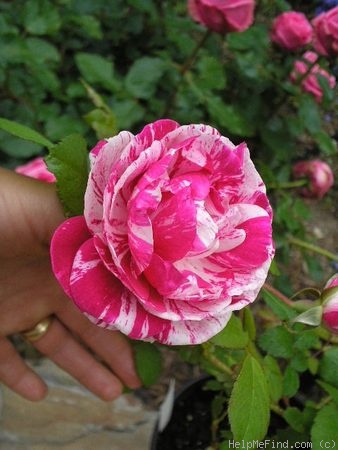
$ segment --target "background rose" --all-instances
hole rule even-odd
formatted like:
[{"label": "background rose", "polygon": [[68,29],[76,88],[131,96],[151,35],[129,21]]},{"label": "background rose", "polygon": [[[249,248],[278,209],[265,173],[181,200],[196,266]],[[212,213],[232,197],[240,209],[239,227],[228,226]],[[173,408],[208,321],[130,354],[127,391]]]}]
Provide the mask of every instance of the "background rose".
[{"label": "background rose", "polygon": [[94,156],[85,198],[85,216],[71,218],[60,226],[53,237],[51,249],[53,267],[58,280],[77,305],[97,324],[118,329],[135,339],[154,340],[167,344],[196,344],[207,340],[221,330],[229,320],[232,311],[240,309],[254,300],[266,277],[273,253],[271,233],[271,210],[262,180],[251,162],[246,144],[235,146],[210,126],[200,125],[180,126],[172,120],[161,120],[145,127],[141,133],[135,136],[128,132],[123,132],[107,141]]},{"label": "background rose", "polygon": [[317,16],[312,22],[314,29],[314,47],[318,53],[326,56],[338,54],[338,6],[330,10]]},{"label": "background rose", "polygon": [[324,289],[322,293],[323,303],[323,322],[333,333],[338,333],[338,274],[334,274],[326,284]]},{"label": "background rose", "polygon": [[272,29],[271,40],[287,50],[296,50],[311,42],[312,38],[312,26],[304,14],[299,12],[290,11],[281,14],[274,19]]},{"label": "background rose", "polygon": [[305,62],[302,60],[297,60],[294,64],[294,68],[290,75],[290,80],[297,83],[302,78],[301,85],[305,91],[313,95],[318,103],[320,103],[322,99],[323,95],[323,90],[318,80],[318,76],[325,77],[328,81],[330,88],[334,88],[336,84],[336,80],[334,76],[329,74],[327,71],[322,68],[317,64],[313,64],[318,60],[318,56],[315,52],[308,51],[303,55],[303,59],[309,62]]},{"label": "background rose", "polygon": [[222,33],[236,31],[244,31],[252,25],[254,17],[253,16],[255,4],[254,0],[188,0],[188,8],[191,15],[196,21],[204,25],[211,30],[217,32]]},{"label": "background rose", "polygon": [[322,198],[325,194],[332,186],[334,182],[334,179],[332,171],[330,167],[326,162],[318,160],[310,160],[308,161],[300,161],[293,166],[293,173],[295,178],[301,178],[306,177],[309,181],[309,186],[301,190],[304,196],[311,197]]},{"label": "background rose", "polygon": [[26,164],[18,166],[15,170],[16,172],[33,178],[52,183],[56,181],[55,176],[50,172],[48,170],[43,158],[39,157],[34,159]]}]

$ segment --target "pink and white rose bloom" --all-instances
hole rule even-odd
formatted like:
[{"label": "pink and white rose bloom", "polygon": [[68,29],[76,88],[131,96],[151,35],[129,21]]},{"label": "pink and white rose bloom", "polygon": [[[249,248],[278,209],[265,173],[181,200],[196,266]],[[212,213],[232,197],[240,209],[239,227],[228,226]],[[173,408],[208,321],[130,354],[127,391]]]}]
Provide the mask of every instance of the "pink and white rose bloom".
[{"label": "pink and white rose bloom", "polygon": [[309,183],[308,186],[301,189],[301,193],[306,197],[318,198],[322,198],[329,190],[333,186],[334,182],[334,178],[333,173],[330,167],[326,162],[319,160],[310,160],[306,161],[300,161],[293,165],[293,174],[295,178],[307,178]]},{"label": "pink and white rose bloom", "polygon": [[188,0],[188,9],[190,14],[193,19],[213,31],[223,34],[227,32],[240,32],[245,30],[252,25],[254,18],[255,0]]},{"label": "pink and white rose bloom", "polygon": [[19,166],[15,168],[15,172],[24,175],[43,181],[50,183],[52,183],[56,181],[55,175],[48,171],[45,161],[42,157],[38,157],[23,165]]},{"label": "pink and white rose bloom", "polygon": [[319,83],[318,76],[325,77],[328,81],[329,86],[332,90],[336,84],[336,80],[334,76],[330,74],[318,64],[315,64],[318,58],[317,54],[308,50],[303,56],[303,60],[297,60],[294,64],[294,68],[290,75],[291,81],[295,83],[299,82],[299,79],[302,79],[301,84],[304,91],[309,93],[315,97],[315,99],[319,104],[322,100],[323,94],[323,90]]},{"label": "pink and white rose bloom", "polygon": [[293,11],[289,11],[281,14],[274,19],[272,27],[271,38],[273,42],[288,50],[298,50],[311,42],[312,38],[312,27],[306,16],[302,13]]},{"label": "pink and white rose bloom", "polygon": [[338,273],[333,275],[330,279],[326,284],[322,293],[323,305],[323,314],[322,318],[324,325],[334,333],[338,333]]},{"label": "pink and white rose bloom", "polygon": [[325,56],[338,55],[338,6],[333,8],[326,12],[321,14],[314,19],[312,23],[314,30],[314,47],[317,52]]},{"label": "pink and white rose bloom", "polygon": [[254,301],[265,280],[274,252],[271,221],[272,212],[265,191],[265,187],[250,158],[248,148],[244,143],[236,146],[212,127],[205,125],[181,125],[171,120],[160,120],[146,126],[136,137],[126,130],[98,145],[90,156],[92,164],[86,192],[84,216],[73,217],[63,223],[55,232],[51,246],[51,254],[54,273],[65,291],[80,309],[97,325],[118,330],[134,339],[153,341],[171,345],[197,344],[206,341],[224,328],[234,310],[239,310]]}]

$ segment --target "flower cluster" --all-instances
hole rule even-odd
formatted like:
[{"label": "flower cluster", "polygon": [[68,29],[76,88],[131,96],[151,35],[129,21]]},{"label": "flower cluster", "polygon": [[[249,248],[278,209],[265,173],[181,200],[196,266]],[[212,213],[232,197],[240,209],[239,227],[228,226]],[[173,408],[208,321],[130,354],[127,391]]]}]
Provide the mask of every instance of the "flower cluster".
[{"label": "flower cluster", "polygon": [[[325,56],[338,55],[338,6],[319,15],[310,23],[305,14],[293,11],[283,13],[274,19],[271,37],[272,41],[285,49],[292,51],[299,50],[312,43],[315,50],[320,54]],[[317,62],[318,56],[314,51],[307,51],[300,60],[295,61],[293,71],[290,75],[290,79],[294,82],[300,81],[304,91],[311,93],[319,103],[322,100],[323,92],[320,82],[320,77],[326,78],[331,89],[335,88],[336,82],[335,77],[322,68]]]},{"label": "flower cluster", "polygon": [[320,84],[320,79],[326,79],[328,83],[329,88],[333,89],[336,84],[336,80],[334,76],[330,74],[318,64],[316,64],[318,59],[318,55],[312,51],[308,51],[303,55],[303,59],[295,61],[293,70],[290,75],[291,81],[296,82],[300,81],[302,88],[307,92],[313,95],[318,103],[320,103],[322,99],[323,95],[323,90]]}]

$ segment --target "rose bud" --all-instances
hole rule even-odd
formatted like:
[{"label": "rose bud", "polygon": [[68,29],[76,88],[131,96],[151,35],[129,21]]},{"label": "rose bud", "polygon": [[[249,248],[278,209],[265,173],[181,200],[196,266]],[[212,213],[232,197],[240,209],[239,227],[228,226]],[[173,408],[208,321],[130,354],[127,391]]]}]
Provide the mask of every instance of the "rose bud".
[{"label": "rose bud", "polygon": [[24,175],[43,181],[51,183],[56,181],[55,177],[52,173],[48,171],[45,161],[42,157],[38,157],[23,165],[16,167],[15,172]]},{"label": "rose bud", "polygon": [[323,308],[323,313],[322,320],[324,325],[334,333],[338,333],[338,272],[327,282],[322,292]]},{"label": "rose bud", "polygon": [[266,193],[266,188],[251,159],[246,144],[235,145],[215,129],[203,124],[180,125],[172,120],[159,120],[148,125],[137,135],[124,131],[95,147],[90,159],[91,167],[85,196],[84,215],[70,218],[60,225],[54,234],[51,245],[51,257],[54,274],[64,290],[82,312],[98,326],[119,330],[133,339],[161,342],[168,345],[198,344],[207,341],[225,327],[234,310],[240,310],[254,301],[266,278],[274,252],[272,237],[272,211]]},{"label": "rose bud", "polygon": [[281,14],[273,21],[271,37],[272,41],[284,48],[288,50],[296,50],[311,42],[312,38],[312,27],[306,16],[302,13],[292,11],[290,12],[286,12]]},{"label": "rose bud", "polygon": [[313,45],[317,52],[325,56],[334,55],[338,55],[338,6],[330,10],[317,16],[312,22],[314,30],[314,41]]},{"label": "rose bud", "polygon": [[[294,68],[290,75],[291,82],[297,83],[299,79],[302,79],[301,84],[304,91],[309,93],[314,96],[317,102],[320,103],[322,99],[323,95],[323,90],[318,80],[318,76],[325,77],[328,81],[329,86],[332,90],[335,87],[336,83],[335,77],[322,68],[317,64],[313,64],[317,61],[318,57],[316,53],[308,51],[302,56],[305,61],[301,60],[297,60],[294,64]],[[309,68],[312,64],[312,67],[309,72]],[[304,77],[305,73],[307,75]]]},{"label": "rose bud", "polygon": [[223,34],[227,32],[240,32],[245,30],[253,24],[255,1],[253,0],[188,0],[188,9],[190,14],[193,19],[213,31]]},{"label": "rose bud", "polygon": [[312,160],[308,161],[300,161],[296,163],[293,167],[293,174],[295,178],[308,178],[308,186],[301,189],[301,193],[306,197],[318,198],[322,198],[329,190],[332,186],[334,182],[334,177],[331,169],[329,165],[323,161],[317,160]]}]

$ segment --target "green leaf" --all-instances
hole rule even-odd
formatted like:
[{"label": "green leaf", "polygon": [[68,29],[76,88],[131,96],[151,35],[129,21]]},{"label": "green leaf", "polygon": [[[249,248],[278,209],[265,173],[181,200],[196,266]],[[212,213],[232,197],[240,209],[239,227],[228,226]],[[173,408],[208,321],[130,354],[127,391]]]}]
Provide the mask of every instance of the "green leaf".
[{"label": "green leaf", "polygon": [[221,346],[225,348],[245,348],[248,343],[248,333],[243,330],[242,323],[240,319],[233,314],[231,318],[225,328],[211,339],[211,342],[216,345]]},{"label": "green leaf", "polygon": [[12,135],[9,135],[0,130],[1,151],[11,157],[16,158],[30,158],[36,155],[41,155],[42,151],[42,147],[29,141],[25,141]]},{"label": "green leaf", "polygon": [[307,361],[308,368],[310,372],[312,375],[316,375],[318,371],[319,365],[319,363],[318,358],[314,357],[309,357]]},{"label": "green leaf", "polygon": [[322,408],[318,413],[315,419],[314,424],[311,430],[311,439],[313,446],[311,447],[315,450],[319,450],[324,448],[332,449],[337,446],[338,438],[338,429],[337,424],[338,410],[338,406],[333,403],[330,403]]},{"label": "green leaf", "polygon": [[306,371],[308,367],[308,360],[307,355],[303,353],[305,352],[300,352],[295,349],[295,351],[291,359],[290,360],[290,367],[300,373]]},{"label": "green leaf", "polygon": [[153,344],[144,342],[138,342],[133,346],[134,350],[135,360],[137,372],[139,375],[144,386],[146,387],[151,385],[155,383],[158,379],[161,373],[162,365],[162,361],[161,354],[157,347]]},{"label": "green leaf", "polygon": [[69,135],[74,134],[83,134],[88,130],[84,122],[78,118],[72,116],[66,115],[60,115],[58,116],[50,117],[46,122],[45,129],[46,127],[46,132],[51,139],[55,141],[58,141]]},{"label": "green leaf", "polygon": [[278,318],[282,320],[289,320],[296,316],[297,313],[289,306],[281,301],[281,300],[272,293],[263,288],[262,291],[262,296],[265,302],[271,309]]},{"label": "green leaf", "polygon": [[24,26],[27,32],[32,34],[39,35],[50,35],[54,34],[58,31],[61,26],[61,18],[59,13],[57,9],[51,2],[47,1],[41,2],[37,0],[31,0],[24,3],[22,14],[24,19]]},{"label": "green leaf", "polygon": [[253,49],[251,50],[261,51],[268,48],[270,42],[267,31],[266,26],[259,24],[255,24],[245,31],[240,33],[234,32],[228,34],[227,38],[227,42],[231,50],[246,50]]},{"label": "green leaf", "polygon": [[63,205],[66,215],[69,217],[83,214],[84,204],[84,195],[87,185],[89,164],[86,143],[83,137],[79,135],[70,135],[49,150],[49,154],[46,159],[48,169],[56,176],[57,182],[57,189],[59,197]]},{"label": "green leaf", "polygon": [[208,97],[207,102],[207,108],[211,118],[225,128],[231,133],[245,137],[249,137],[254,135],[255,131],[254,124],[246,119],[241,111],[236,109],[233,105],[228,105],[223,102],[221,98],[217,97]]},{"label": "green leaf", "polygon": [[197,64],[197,68],[199,73],[199,77],[197,78],[196,83],[200,89],[210,90],[210,88],[215,89],[221,90],[225,88],[226,84],[226,80],[224,68],[222,64],[219,60],[212,56],[208,55],[203,57],[199,60]]},{"label": "green leaf", "polygon": [[77,66],[80,71],[83,78],[90,83],[96,83],[109,90],[114,91],[118,89],[118,84],[114,77],[114,72],[113,63],[107,59],[103,58],[100,54],[80,52],[76,54],[75,59]]},{"label": "green leaf", "polygon": [[332,138],[323,130],[321,130],[316,133],[313,136],[320,149],[324,154],[329,155],[333,155],[337,153],[337,141],[333,138]]},{"label": "green leaf", "polygon": [[296,349],[301,350],[301,351],[310,349],[314,348],[315,349],[319,349],[320,347],[320,340],[315,331],[313,330],[305,330],[307,331],[302,331],[297,337],[294,345]]},{"label": "green leaf", "polygon": [[49,140],[39,133],[35,131],[24,125],[18,123],[14,121],[8,120],[4,118],[0,118],[0,129],[1,129],[17,137],[30,141],[48,148],[52,147],[53,143],[49,141]]},{"label": "green leaf", "polygon": [[249,354],[244,361],[242,368],[233,388],[230,399],[229,406],[229,419],[234,438],[237,442],[243,440],[247,442],[257,440],[261,440],[266,434],[268,428],[270,415],[270,401],[267,381],[263,370],[258,361]]},{"label": "green leaf", "polygon": [[322,358],[320,361],[319,370],[319,374],[322,379],[326,382],[338,388],[338,347],[331,347],[324,353]]},{"label": "green leaf", "polygon": [[112,113],[108,113],[102,109],[96,108],[84,116],[87,123],[95,130],[97,138],[100,139],[111,137],[117,134],[116,119]]},{"label": "green leaf", "polygon": [[28,38],[25,42],[27,46],[35,61],[42,64],[49,63],[58,63],[61,57],[56,47],[50,43],[45,40],[38,38]]},{"label": "green leaf", "polygon": [[125,79],[125,86],[128,92],[136,98],[145,99],[149,99],[155,93],[157,84],[161,78],[165,70],[166,66],[165,62],[161,58],[143,57],[134,62],[129,70]]},{"label": "green leaf", "polygon": [[285,411],[283,417],[286,421],[294,430],[299,432],[303,432],[304,430],[303,416],[301,411],[298,408],[294,407],[288,407]]},{"label": "green leaf", "polygon": [[259,339],[259,346],[269,354],[276,357],[289,358],[293,355],[293,349],[294,339],[293,335],[288,332],[283,326],[276,326],[278,327],[271,328],[267,330],[261,335]]},{"label": "green leaf", "polygon": [[302,122],[310,133],[314,134],[319,132],[321,128],[321,119],[318,106],[316,102],[311,95],[302,95],[299,106],[299,117]]},{"label": "green leaf", "polygon": [[302,323],[308,325],[318,327],[321,323],[323,307],[319,305],[308,309],[308,310],[300,314],[293,319],[292,322],[298,323]]},{"label": "green leaf", "polygon": [[272,402],[277,403],[282,396],[283,392],[283,377],[278,363],[275,358],[271,357],[270,355],[266,355],[263,361],[263,368],[265,372],[269,389],[270,395]]},{"label": "green leaf", "polygon": [[300,384],[299,376],[297,372],[292,367],[288,366],[287,367],[284,373],[283,391],[283,395],[287,397],[293,397],[297,392],[299,388]]},{"label": "green leaf", "polygon": [[134,100],[124,100],[122,101],[118,101],[114,102],[112,108],[116,117],[119,129],[129,129],[136,123],[140,121],[144,118],[145,114],[145,109]]},{"label": "green leaf", "polygon": [[332,398],[334,402],[338,405],[338,389],[335,387],[331,386],[331,385],[320,380],[317,380],[317,382]]},{"label": "green leaf", "polygon": [[322,101],[326,103],[327,102],[331,102],[334,98],[335,89],[330,86],[330,83],[327,77],[317,72],[316,77],[317,79],[319,84],[322,89],[323,93],[323,97]]},{"label": "green leaf", "polygon": [[251,340],[255,340],[256,338],[256,327],[254,315],[251,309],[249,308],[244,308],[243,320],[243,324],[244,330],[248,333],[250,341]]},{"label": "green leaf", "polygon": [[72,22],[78,27],[80,27],[81,31],[85,34],[94,39],[102,39],[103,37],[103,32],[101,28],[101,24],[99,20],[93,16],[89,15],[78,15],[80,16],[75,16],[71,18]]}]

